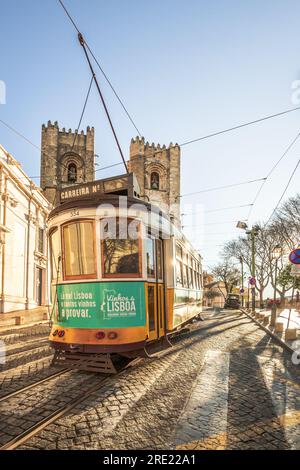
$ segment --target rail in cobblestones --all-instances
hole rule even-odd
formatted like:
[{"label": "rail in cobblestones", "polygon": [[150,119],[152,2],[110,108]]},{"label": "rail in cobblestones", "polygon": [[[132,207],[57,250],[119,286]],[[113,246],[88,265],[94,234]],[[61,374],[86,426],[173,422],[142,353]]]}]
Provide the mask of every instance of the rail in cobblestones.
[{"label": "rail in cobblestones", "polygon": [[[81,394],[68,402],[56,410],[23,431],[0,447],[0,451],[5,450],[14,450],[26,442],[32,437],[60,418],[65,415],[75,407],[86,399],[95,392],[103,388],[110,380],[111,376],[105,375],[98,381]],[[118,375],[125,372],[130,367],[142,361],[142,358],[135,358],[122,367],[118,370]],[[37,386],[37,383],[31,387]],[[56,376],[60,375],[58,372]],[[46,380],[41,381],[45,382]]]},{"label": "rail in cobblestones", "polygon": [[0,398],[0,403],[13,397],[24,392],[44,383],[45,383],[65,373],[71,371],[69,370],[71,369],[65,368],[47,377],[33,383],[27,386],[21,388],[13,392],[7,394],[1,397]]}]

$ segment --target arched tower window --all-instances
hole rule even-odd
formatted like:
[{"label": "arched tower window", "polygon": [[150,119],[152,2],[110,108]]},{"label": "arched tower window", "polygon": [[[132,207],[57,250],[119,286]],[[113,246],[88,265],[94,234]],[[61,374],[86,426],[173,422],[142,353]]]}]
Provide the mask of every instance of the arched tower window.
[{"label": "arched tower window", "polygon": [[155,172],[152,172],[151,174],[150,185],[151,189],[155,190],[159,190],[159,173]]},{"label": "arched tower window", "polygon": [[77,180],[77,167],[75,163],[70,163],[68,166],[68,183],[75,183]]}]

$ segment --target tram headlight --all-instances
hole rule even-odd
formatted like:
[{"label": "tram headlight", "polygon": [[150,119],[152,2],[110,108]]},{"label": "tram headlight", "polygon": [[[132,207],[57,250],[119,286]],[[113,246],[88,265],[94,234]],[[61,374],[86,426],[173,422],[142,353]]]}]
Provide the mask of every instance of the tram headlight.
[{"label": "tram headlight", "polygon": [[116,332],[112,331],[108,333],[108,339],[116,339],[118,335],[117,334]]},{"label": "tram headlight", "polygon": [[58,330],[55,330],[52,335],[55,336],[58,334]]},{"label": "tram headlight", "polygon": [[64,330],[60,330],[58,333],[59,338],[60,337],[63,337],[65,335],[65,331]]},{"label": "tram headlight", "polygon": [[99,339],[103,339],[105,337],[105,333],[102,331],[100,331],[96,333],[96,338]]}]

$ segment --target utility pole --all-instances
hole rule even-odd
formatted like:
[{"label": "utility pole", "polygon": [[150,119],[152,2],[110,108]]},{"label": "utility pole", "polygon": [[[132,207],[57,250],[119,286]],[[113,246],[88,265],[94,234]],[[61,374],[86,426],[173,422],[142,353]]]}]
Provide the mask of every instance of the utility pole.
[{"label": "utility pole", "polygon": [[275,326],[277,317],[277,306],[276,302],[277,292],[277,285],[278,265],[278,261],[282,254],[282,249],[280,245],[277,245],[273,248],[272,253],[272,258],[275,259],[274,283],[274,288],[273,303],[271,313],[271,323],[270,321],[271,326]]},{"label": "utility pole", "polygon": [[251,241],[251,260],[252,258],[251,265],[251,274],[253,282],[251,290],[252,300],[252,313],[255,313],[255,236],[259,233],[255,230],[254,226],[251,230],[252,231],[245,232],[250,235]]},{"label": "utility pole", "polygon": [[246,234],[250,236],[251,244],[251,277],[250,282],[251,286],[252,304],[252,313],[255,313],[255,286],[256,282],[255,277],[255,237],[257,236],[260,229],[257,225],[253,226],[251,230],[247,230],[248,227],[246,223],[242,221],[237,222],[237,227],[246,231]]},{"label": "utility pole", "polygon": [[241,270],[241,282],[242,298],[242,307],[244,307],[244,271],[243,258],[244,257],[240,256]]}]

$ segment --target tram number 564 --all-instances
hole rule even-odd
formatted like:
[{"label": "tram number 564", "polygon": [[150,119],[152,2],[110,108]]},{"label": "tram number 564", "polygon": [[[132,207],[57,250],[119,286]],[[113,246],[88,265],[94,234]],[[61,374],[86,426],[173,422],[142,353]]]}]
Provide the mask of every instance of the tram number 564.
[{"label": "tram number 564", "polygon": [[70,213],[70,217],[80,216],[79,215],[79,210],[77,209],[73,209]]}]

